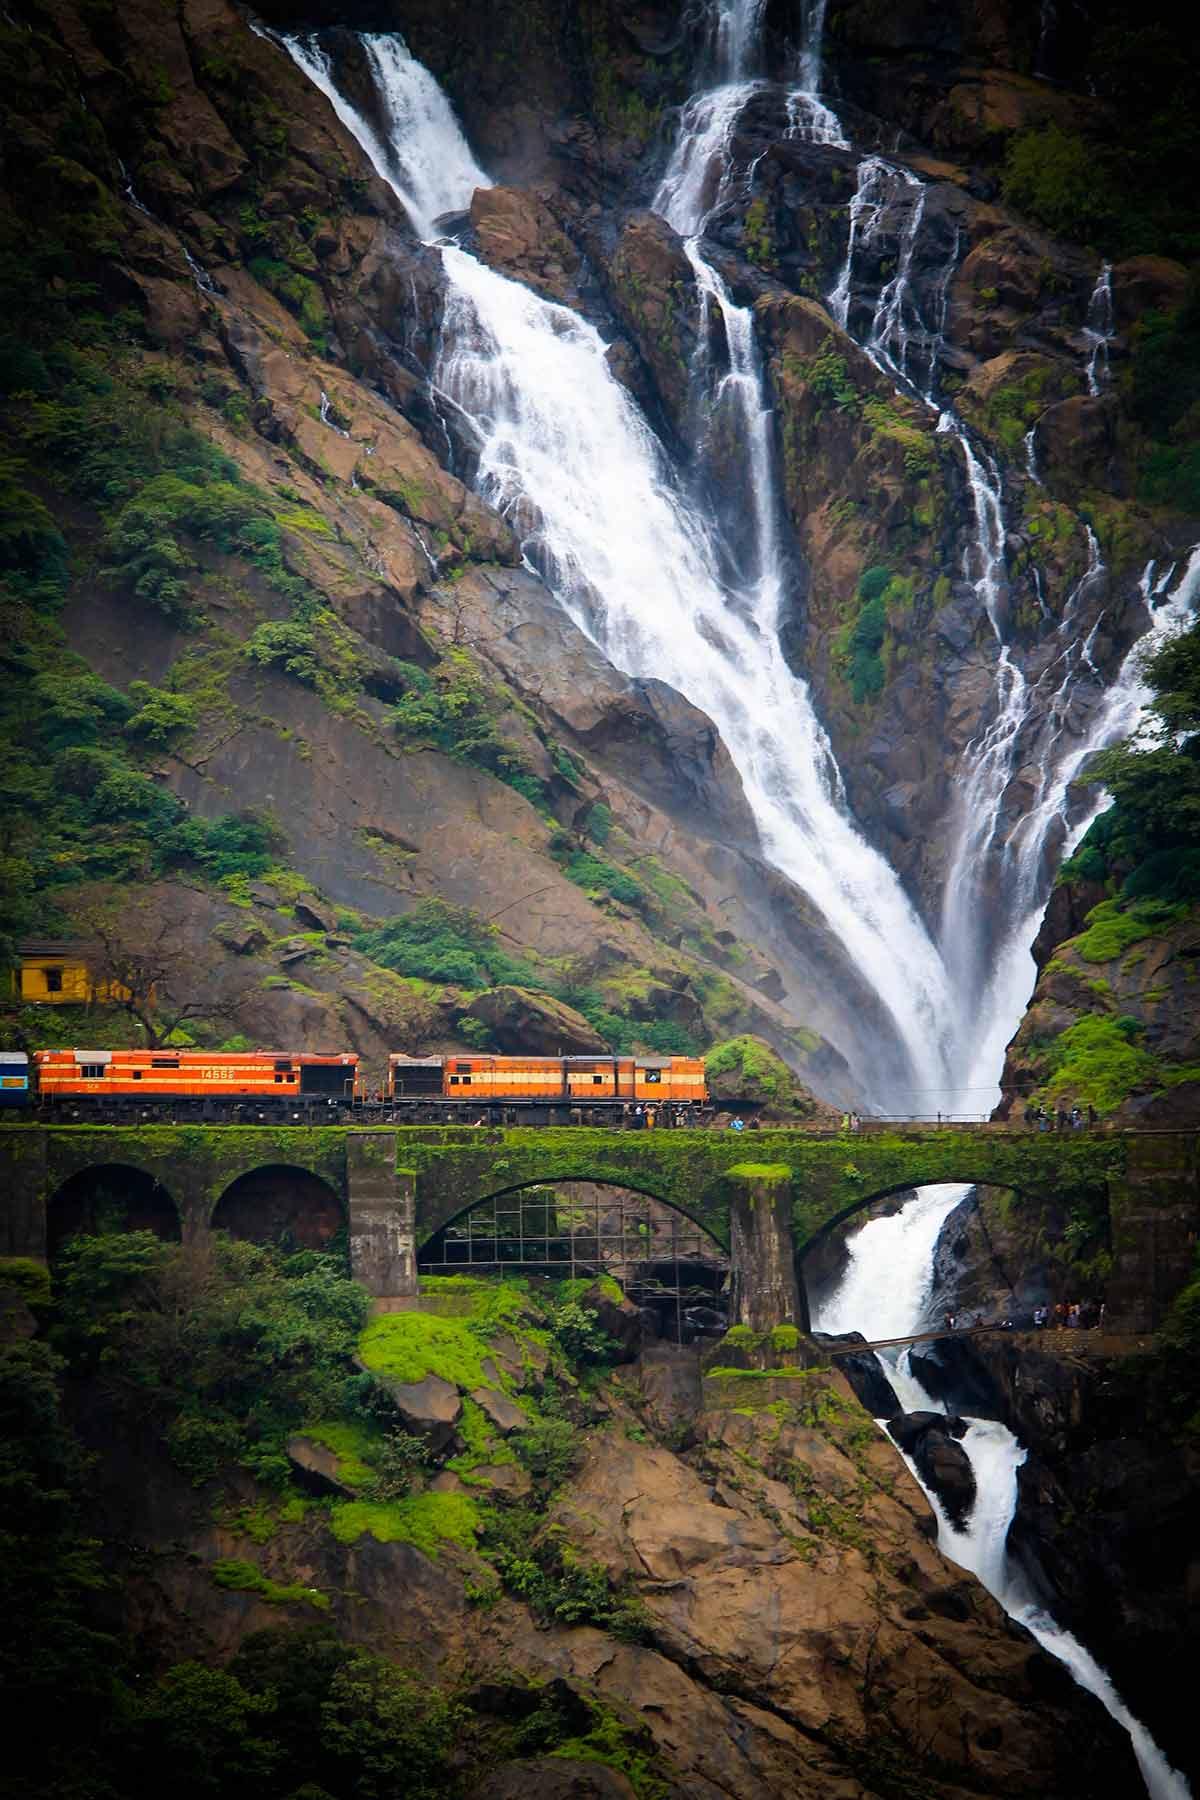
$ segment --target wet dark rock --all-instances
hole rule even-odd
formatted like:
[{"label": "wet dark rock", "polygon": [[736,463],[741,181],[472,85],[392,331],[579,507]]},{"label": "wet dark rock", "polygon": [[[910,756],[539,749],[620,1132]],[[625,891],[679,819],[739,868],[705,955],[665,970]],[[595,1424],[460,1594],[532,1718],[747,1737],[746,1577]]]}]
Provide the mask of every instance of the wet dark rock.
[{"label": "wet dark rock", "polygon": [[976,1492],[975,1475],[968,1455],[956,1440],[965,1434],[967,1423],[964,1419],[931,1412],[898,1414],[887,1422],[887,1430],[899,1446],[911,1455],[922,1477],[937,1495],[952,1523],[959,1526],[964,1524],[974,1503]]},{"label": "wet dark rock", "polygon": [[[845,1376],[860,1402],[873,1417],[890,1419],[897,1416],[897,1397],[877,1356],[872,1351],[864,1350],[862,1355],[838,1355],[833,1365]],[[814,1332],[813,1337],[818,1346],[827,1350],[851,1344],[866,1344],[867,1340],[858,1332],[831,1334]]]}]

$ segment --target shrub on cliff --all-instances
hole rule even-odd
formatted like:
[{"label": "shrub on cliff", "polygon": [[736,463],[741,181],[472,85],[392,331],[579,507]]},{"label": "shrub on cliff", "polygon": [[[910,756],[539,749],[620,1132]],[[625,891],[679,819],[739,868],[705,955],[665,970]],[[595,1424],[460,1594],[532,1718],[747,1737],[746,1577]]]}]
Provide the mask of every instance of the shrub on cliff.
[{"label": "shrub on cliff", "polygon": [[354,947],[385,967],[407,977],[477,989],[508,983],[538,989],[547,985],[526,961],[512,956],[502,948],[497,931],[469,909],[436,898],[420,901],[412,911],[354,937]]},{"label": "shrub on cliff", "polygon": [[57,1339],[79,1368],[93,1371],[118,1404],[157,1420],[173,1460],[196,1484],[216,1476],[227,1461],[240,1461],[267,1483],[283,1480],[289,1471],[283,1453],[287,1436],[305,1422],[356,1404],[359,1381],[351,1360],[369,1309],[367,1295],[340,1270],[335,1258],[308,1251],[293,1256],[218,1236],[208,1249],[166,1244],[147,1231],[75,1239],[64,1251],[60,1267]]}]

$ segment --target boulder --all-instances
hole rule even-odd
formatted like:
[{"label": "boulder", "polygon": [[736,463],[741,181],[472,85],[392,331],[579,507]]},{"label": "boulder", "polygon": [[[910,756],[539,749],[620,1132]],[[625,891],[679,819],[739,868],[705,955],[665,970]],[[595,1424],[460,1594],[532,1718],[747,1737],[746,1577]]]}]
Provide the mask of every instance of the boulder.
[{"label": "boulder", "polygon": [[477,189],[471,201],[470,221],[480,259],[498,271],[517,280],[553,302],[570,303],[574,296],[574,280],[580,265],[579,253],[557,224],[547,206],[535,194],[518,189],[497,186]]},{"label": "boulder", "polygon": [[286,1447],[286,1454],[302,1486],[317,1494],[353,1495],[356,1490],[339,1474],[339,1458],[333,1450],[304,1435],[289,1437]]},{"label": "boulder", "polygon": [[684,430],[690,398],[690,369],[695,352],[700,311],[694,273],[677,234],[659,215],[647,212],[633,215],[626,224],[604,276],[609,297],[618,316],[630,332],[652,374],[662,407],[675,430]]},{"label": "boulder", "polygon": [[532,1481],[528,1472],[517,1463],[496,1465],[478,1465],[470,1471],[470,1488],[478,1493],[482,1489],[492,1496],[515,1502],[527,1498],[532,1490]]},{"label": "boulder", "polygon": [[976,1496],[975,1476],[969,1457],[955,1439],[964,1435],[967,1428],[965,1420],[936,1413],[920,1411],[896,1416],[887,1422],[888,1433],[911,1456],[922,1478],[938,1497],[952,1524],[961,1528],[969,1515]]},{"label": "boulder", "polygon": [[254,920],[230,919],[219,924],[213,934],[218,942],[237,955],[247,955],[265,947],[270,941],[268,933]]},{"label": "boulder", "polygon": [[490,1421],[502,1435],[527,1428],[529,1421],[523,1410],[504,1393],[491,1388],[481,1387],[472,1392],[470,1397],[481,1409]]},{"label": "boulder", "polygon": [[[860,1403],[875,1418],[892,1418],[896,1415],[897,1397],[876,1354],[864,1348],[863,1353],[838,1356],[835,1364],[848,1381]],[[851,1344],[866,1344],[867,1340],[858,1331],[840,1334],[813,1333],[814,1341],[824,1350]]]},{"label": "boulder", "polygon": [[389,1381],[375,1374],[375,1378],[385,1387],[406,1430],[425,1437],[434,1450],[444,1449],[450,1442],[462,1413],[462,1401],[456,1386],[435,1375],[429,1375],[422,1382],[408,1384]]},{"label": "boulder", "polygon": [[594,1312],[601,1329],[611,1338],[618,1348],[614,1359],[619,1362],[635,1361],[641,1351],[644,1333],[641,1311],[623,1295],[618,1299],[609,1294],[599,1282],[581,1296],[581,1305]]},{"label": "boulder", "polygon": [[337,928],[337,918],[334,909],[310,894],[294,900],[293,904],[295,915],[298,922],[309,929],[333,934]]},{"label": "boulder", "polygon": [[490,1026],[496,1047],[503,1052],[523,1051],[537,1055],[559,1055],[603,1053],[608,1049],[605,1041],[583,1016],[565,1003],[550,996],[515,986],[500,986],[477,996],[467,1009],[469,1015]]}]

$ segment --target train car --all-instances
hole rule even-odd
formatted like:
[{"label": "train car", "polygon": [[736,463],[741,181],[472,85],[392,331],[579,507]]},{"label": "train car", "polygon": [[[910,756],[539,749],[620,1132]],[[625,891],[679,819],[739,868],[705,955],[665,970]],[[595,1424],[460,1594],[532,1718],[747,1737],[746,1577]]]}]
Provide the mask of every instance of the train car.
[{"label": "train car", "polygon": [[28,1108],[32,1102],[29,1060],[26,1053],[10,1050],[0,1050],[0,1108],[9,1111],[18,1108]]},{"label": "train car", "polygon": [[352,1052],[326,1055],[257,1051],[227,1053],[163,1049],[73,1049],[38,1051],[34,1054],[39,1102],[41,1109],[94,1116],[97,1111],[169,1113],[173,1116],[327,1116],[330,1110],[349,1109],[359,1091],[358,1056]]},{"label": "train car", "polygon": [[386,1101],[401,1111],[437,1103],[463,1109],[502,1106],[524,1112],[534,1109],[555,1115],[594,1108],[610,1111],[630,1103],[703,1106],[708,1098],[702,1059],[677,1056],[582,1056],[570,1057],[470,1054],[460,1056],[417,1058],[391,1053]]}]

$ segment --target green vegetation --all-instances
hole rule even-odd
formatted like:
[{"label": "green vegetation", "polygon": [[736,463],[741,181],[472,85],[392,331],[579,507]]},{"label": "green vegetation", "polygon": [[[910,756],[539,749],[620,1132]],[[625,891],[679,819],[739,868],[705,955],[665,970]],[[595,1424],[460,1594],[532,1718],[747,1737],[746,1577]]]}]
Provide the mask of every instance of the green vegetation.
[{"label": "green vegetation", "polygon": [[811,389],[842,412],[857,412],[861,406],[860,396],[849,374],[845,359],[837,352],[832,336],[827,336],[814,356],[807,359],[803,366],[803,378]]},{"label": "green vegetation", "polygon": [[1183,916],[1170,909],[1200,900],[1200,625],[1193,625],[1154,652],[1145,665],[1144,676],[1153,693],[1149,724],[1136,736],[1095,757],[1084,778],[1088,783],[1103,782],[1116,802],[1096,820],[1071,859],[1063,865],[1060,879],[1080,878],[1121,883],[1122,903],[1096,909],[1102,930],[1083,954],[1091,960],[1102,960],[1098,950],[1123,938],[1130,944]]},{"label": "green vegetation", "polygon": [[888,605],[896,579],[888,569],[877,566],[866,569],[860,578],[856,594],[858,611],[833,640],[835,654],[845,671],[853,698],[859,705],[875,697],[882,691],[886,678],[886,668],[882,653],[888,627]]},{"label": "green vegetation", "polygon": [[315,1588],[294,1584],[281,1584],[268,1577],[253,1563],[237,1559],[219,1559],[210,1566],[210,1575],[217,1586],[232,1591],[249,1592],[271,1604],[303,1603],[322,1611],[329,1611],[330,1603],[329,1597]]},{"label": "green vegetation", "polygon": [[1049,1078],[1044,1089],[1045,1097],[1052,1101],[1062,1097],[1082,1105],[1093,1105],[1100,1114],[1110,1112],[1133,1092],[1150,1084],[1155,1066],[1153,1058],[1131,1040],[1139,1028],[1136,1021],[1115,1020],[1088,1013],[1054,1039],[1048,1049]]},{"label": "green vegetation", "polygon": [[333,1502],[329,1523],[337,1541],[349,1545],[367,1533],[381,1542],[407,1542],[435,1559],[440,1548],[449,1542],[467,1548],[473,1547],[482,1520],[473,1500],[462,1494],[426,1492],[390,1502],[359,1500]]},{"label": "green vegetation", "polygon": [[1124,909],[1121,902],[1113,900],[1100,903],[1086,915],[1087,930],[1074,940],[1074,949],[1085,962],[1098,963],[1114,960],[1135,943],[1155,935],[1185,915],[1187,908],[1171,906],[1159,900],[1137,902]]},{"label": "green vegetation", "polygon": [[1193,270],[1182,306],[1167,314],[1150,312],[1139,320],[1133,335],[1133,354],[1129,388],[1130,408],[1150,441],[1141,465],[1140,494],[1144,500],[1189,514],[1200,512],[1200,433],[1197,429],[1197,408],[1200,404],[1200,276]]},{"label": "green vegetation", "polygon": [[170,1458],[197,1486],[214,1478],[230,1462],[239,1462],[267,1487],[284,1488],[290,1476],[285,1439],[308,1420],[361,1409],[372,1385],[353,1369],[351,1358],[369,1309],[365,1292],[345,1276],[335,1257],[306,1251],[287,1255],[218,1237],[209,1258],[163,1242],[146,1231],[75,1239],[64,1250],[59,1269],[55,1341],[122,1404],[144,1409],[159,1421]]},{"label": "green vegetation", "polygon": [[1191,77],[1200,49],[1200,29],[1194,16],[1152,6],[1134,14],[1110,0],[1093,14],[1077,88],[1100,103],[1078,113],[1079,123],[1069,128],[1053,123],[1020,131],[1009,142],[1003,180],[1004,199],[1071,240],[1088,242],[1115,259],[1147,253],[1194,260],[1200,241],[1186,176],[1200,153],[1200,130],[1189,108]]},{"label": "green vegetation", "polygon": [[[436,748],[456,760],[486,771],[520,792],[530,803],[545,811],[550,795],[544,779],[531,768],[526,750],[503,734],[504,716],[519,714],[532,733],[548,744],[545,734],[534,718],[499,683],[486,681],[472,657],[463,649],[449,648],[431,673],[408,662],[394,662],[391,669],[404,690],[388,714],[393,731],[407,746]],[[575,786],[574,770],[560,756],[554,759],[559,772]]]},{"label": "green vegetation", "polygon": [[354,937],[354,947],[396,973],[440,984],[453,984],[476,990],[507,983],[530,988],[545,988],[547,983],[526,959],[514,957],[501,946],[498,931],[478,918],[469,908],[456,906],[437,898],[420,901],[410,912]]},{"label": "green vegetation", "polygon": [[360,1340],[359,1353],[367,1368],[389,1380],[404,1384],[417,1383],[431,1374],[465,1389],[494,1385],[482,1369],[487,1346],[467,1321],[414,1312],[377,1316],[368,1323]]}]

